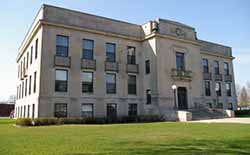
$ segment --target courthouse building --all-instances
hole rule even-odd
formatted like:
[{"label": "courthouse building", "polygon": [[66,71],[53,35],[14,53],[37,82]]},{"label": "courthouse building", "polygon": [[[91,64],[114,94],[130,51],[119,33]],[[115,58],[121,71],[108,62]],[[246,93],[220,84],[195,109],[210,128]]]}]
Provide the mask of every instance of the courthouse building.
[{"label": "courthouse building", "polygon": [[152,20],[140,25],[130,23],[48,5],[43,5],[36,16],[21,45],[16,59],[18,67],[17,92],[17,100],[15,106],[15,118],[26,117],[34,118],[41,117],[78,117],[82,116],[109,117],[132,115],[163,115],[168,119],[175,119],[176,111],[208,108],[215,109],[236,109],[236,99],[232,52],[230,47],[198,39],[195,28],[178,22],[162,19]]}]

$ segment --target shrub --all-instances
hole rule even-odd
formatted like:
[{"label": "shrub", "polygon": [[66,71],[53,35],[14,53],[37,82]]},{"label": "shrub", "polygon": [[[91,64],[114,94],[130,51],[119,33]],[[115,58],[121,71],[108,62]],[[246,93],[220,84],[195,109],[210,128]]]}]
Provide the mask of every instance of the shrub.
[{"label": "shrub", "polygon": [[236,118],[237,117],[246,116],[250,116],[250,110],[236,110],[235,113]]},{"label": "shrub", "polygon": [[29,118],[20,118],[16,120],[16,125],[23,126],[31,126],[32,124],[32,120]]}]

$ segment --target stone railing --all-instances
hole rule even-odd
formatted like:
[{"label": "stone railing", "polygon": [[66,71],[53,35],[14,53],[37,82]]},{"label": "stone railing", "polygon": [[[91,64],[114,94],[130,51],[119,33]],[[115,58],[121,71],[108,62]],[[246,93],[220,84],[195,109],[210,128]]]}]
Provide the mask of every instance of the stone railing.
[{"label": "stone railing", "polygon": [[119,68],[119,66],[118,62],[107,62],[106,60],[105,65],[105,71],[113,71],[118,72]]},{"label": "stone railing", "polygon": [[91,69],[96,70],[96,60],[86,59],[81,59],[81,68],[84,69]]},{"label": "stone railing", "polygon": [[54,61],[54,65],[57,66],[66,67],[70,67],[71,65],[71,57],[67,57],[57,56],[55,54]]},{"label": "stone railing", "polygon": [[203,79],[206,80],[212,80],[212,75],[209,71],[209,73],[203,73]]},{"label": "stone railing", "polygon": [[139,73],[139,68],[138,64],[127,64],[127,73]]},{"label": "stone railing", "polygon": [[192,71],[182,70],[172,69],[172,78],[176,80],[178,80],[191,81],[192,79]]},{"label": "stone railing", "polygon": [[214,80],[217,81],[222,81],[223,79],[222,74],[214,74]]},{"label": "stone railing", "polygon": [[232,82],[232,75],[224,75],[224,81],[227,82]]}]

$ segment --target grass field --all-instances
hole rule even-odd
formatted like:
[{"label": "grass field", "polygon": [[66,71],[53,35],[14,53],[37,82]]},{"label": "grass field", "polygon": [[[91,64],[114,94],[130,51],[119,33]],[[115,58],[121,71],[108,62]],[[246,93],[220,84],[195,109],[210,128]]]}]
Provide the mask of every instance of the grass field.
[{"label": "grass field", "polygon": [[0,119],[0,155],[152,155],[158,155],[179,154],[183,155],[218,154],[241,154],[243,155],[250,154],[250,125],[236,124],[211,124],[189,123],[155,123],[133,124],[98,125],[72,125],[58,126],[30,127],[16,128],[12,120]]}]

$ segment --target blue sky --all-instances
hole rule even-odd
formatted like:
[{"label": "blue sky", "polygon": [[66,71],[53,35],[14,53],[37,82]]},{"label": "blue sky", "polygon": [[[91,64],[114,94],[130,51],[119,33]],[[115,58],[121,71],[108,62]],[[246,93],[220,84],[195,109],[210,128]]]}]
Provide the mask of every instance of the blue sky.
[{"label": "blue sky", "polygon": [[15,60],[19,46],[34,18],[37,12],[43,3],[69,8],[93,14],[130,22],[140,24],[158,17],[178,21],[196,28],[198,34],[198,38],[227,45],[233,47],[233,54],[236,58],[234,61],[236,79],[236,83],[242,85],[246,83],[246,81],[250,81],[250,38],[250,0],[209,0],[205,1],[197,0],[154,0],[150,1],[146,0],[77,0],[35,0],[12,0],[10,1],[2,1],[0,7],[0,17],[1,21],[0,28],[0,50],[1,54],[0,61],[0,68],[1,72],[0,81],[0,100],[7,99],[9,95],[16,93],[16,86],[17,68]]}]

